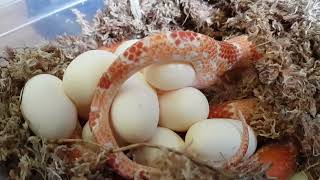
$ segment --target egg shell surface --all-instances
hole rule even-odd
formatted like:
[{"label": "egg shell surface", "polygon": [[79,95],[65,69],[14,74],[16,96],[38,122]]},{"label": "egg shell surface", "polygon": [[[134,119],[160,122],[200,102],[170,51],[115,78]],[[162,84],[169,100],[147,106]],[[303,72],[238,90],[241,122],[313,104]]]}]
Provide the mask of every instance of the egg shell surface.
[{"label": "egg shell surface", "polygon": [[[183,150],[184,146],[184,142],[182,138],[177,134],[173,131],[167,128],[159,127],[158,127],[154,135],[147,143],[158,145],[160,145],[180,151]],[[157,159],[162,157],[162,151],[154,148],[144,147],[140,148],[135,151],[134,152],[134,160],[139,163],[141,164],[154,166]]]},{"label": "egg shell surface", "polygon": [[291,180],[308,180],[309,179],[305,172],[301,171],[302,172],[298,172],[288,179]]},{"label": "egg shell surface", "polygon": [[190,64],[182,63],[168,63],[166,64],[156,64],[146,67],[143,72],[146,78],[146,81],[152,85],[154,87],[160,90],[166,90],[164,91],[174,90],[186,87],[191,86],[193,85],[196,79],[196,75],[195,71],[191,65]]},{"label": "egg shell surface", "polygon": [[29,122],[30,128],[36,135],[49,139],[53,139],[68,138],[72,134],[76,127],[77,121],[77,111],[75,106],[69,98],[64,93],[62,85],[62,81],[58,78],[52,75],[46,74],[41,74],[35,76],[28,80],[24,87],[23,92],[21,103],[21,110],[24,118]]},{"label": "egg shell surface", "polygon": [[154,134],[158,124],[159,120],[159,104],[158,97],[155,90],[146,83],[141,73],[138,73],[138,75],[131,77],[128,82],[124,83],[118,93],[113,102],[111,109],[111,118],[113,127],[118,136],[125,141],[131,143],[136,143],[143,142],[151,138]]},{"label": "egg shell surface", "polygon": [[184,88],[164,93],[159,96],[160,112],[160,121],[159,123],[161,127],[166,127],[172,130],[180,132],[184,132],[188,130],[191,125],[199,121],[207,119],[209,112],[209,104],[205,96],[202,92],[195,88],[191,87]]},{"label": "egg shell surface", "polygon": [[80,117],[87,119],[89,113],[91,102],[93,95],[94,91],[96,88],[100,78],[102,75],[113,62],[117,58],[114,54],[110,52],[102,50],[91,50],[83,53],[76,57],[68,66],[65,71],[63,78],[63,87],[65,92],[68,96],[75,104],[77,107]]},{"label": "egg shell surface", "polygon": [[[217,118],[200,121],[191,126],[186,135],[185,139],[185,143],[187,147],[187,150],[191,155],[196,156],[202,160],[208,162],[214,166],[219,167],[225,163],[228,160],[233,157],[239,148],[241,143],[242,126],[242,122],[238,120]],[[248,149],[245,156],[247,158],[251,156],[255,152],[257,145],[257,141],[256,136],[254,132],[250,126],[249,128],[249,142]]]}]

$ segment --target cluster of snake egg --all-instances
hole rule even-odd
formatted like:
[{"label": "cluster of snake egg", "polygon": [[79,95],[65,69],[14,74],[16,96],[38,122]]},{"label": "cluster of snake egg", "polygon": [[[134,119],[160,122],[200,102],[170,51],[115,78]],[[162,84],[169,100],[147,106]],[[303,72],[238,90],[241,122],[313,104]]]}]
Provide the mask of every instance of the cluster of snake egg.
[{"label": "cluster of snake egg", "polygon": [[[113,102],[110,115],[116,138],[120,146],[136,143],[147,142],[168,147],[188,153],[216,167],[220,167],[235,155],[241,144],[242,125],[237,112],[241,111],[246,119],[250,121],[250,115],[254,110],[256,102],[254,99],[230,102],[210,106],[204,94],[196,88],[191,87],[196,79],[196,75],[191,65],[178,63],[171,64],[159,64],[150,66],[135,74],[124,83]],[[87,121],[89,110],[94,91],[103,72],[110,66],[117,56],[138,40],[129,40],[111,48],[88,51],[75,58],[66,69],[63,80],[48,74],[38,75],[29,80],[25,86],[22,101],[21,108],[25,119],[29,121],[30,127],[35,134],[49,139],[70,138],[82,138],[88,141],[95,141],[87,122],[82,129],[78,119]],[[257,139],[253,130],[249,126],[249,143],[245,158],[249,158],[254,154],[260,158],[263,163],[274,163],[273,169],[269,170],[269,175],[278,177],[282,179],[287,177],[294,172],[292,163],[285,171],[276,170],[285,161],[291,163],[295,152],[292,151],[291,144],[282,144],[263,147],[256,152]],[[149,166],[156,166],[156,161],[161,155],[161,151],[145,147],[134,151],[134,161]],[[280,154],[281,157],[273,156],[273,153]]]}]

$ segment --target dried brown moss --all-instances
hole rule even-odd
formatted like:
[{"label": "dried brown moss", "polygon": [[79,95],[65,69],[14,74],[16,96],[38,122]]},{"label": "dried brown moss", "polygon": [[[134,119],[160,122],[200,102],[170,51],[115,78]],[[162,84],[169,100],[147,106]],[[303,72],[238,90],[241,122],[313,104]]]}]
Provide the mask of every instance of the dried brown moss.
[{"label": "dried brown moss", "polygon": [[[207,1],[195,0],[155,0],[131,1],[110,0],[108,7],[98,12],[92,24],[83,20],[81,12],[74,10],[83,29],[83,35],[74,37],[65,36],[50,44],[39,48],[7,49],[0,56],[0,101],[0,162],[12,169],[10,175],[12,179],[25,179],[37,177],[41,179],[103,179],[116,177],[107,166],[101,166],[103,160],[97,161],[91,157],[106,153],[102,151],[87,154],[75,162],[69,163],[64,155],[74,147],[66,144],[49,143],[32,135],[22,118],[19,108],[19,96],[25,82],[34,75],[41,73],[50,73],[61,78],[68,63],[80,53],[103,45],[107,46],[124,39],[139,38],[143,37],[154,32],[175,29],[190,29],[220,39],[224,39],[240,34],[249,34],[250,38],[257,44],[259,51],[264,52],[264,56],[255,66],[230,72],[224,78],[224,83],[217,87],[213,87],[205,91],[212,103],[228,100],[255,97],[259,99],[259,106],[251,125],[259,136],[263,137],[261,142],[293,136],[301,142],[301,149],[299,163],[299,169],[306,170],[315,177],[320,177],[320,117],[319,113],[320,99],[320,2],[316,0],[298,0],[294,1],[274,0],[225,0],[221,1],[211,0]],[[201,167],[186,157],[168,151],[159,163],[164,171],[162,179],[265,179],[264,172],[265,168],[253,161],[247,161],[228,173]]]}]

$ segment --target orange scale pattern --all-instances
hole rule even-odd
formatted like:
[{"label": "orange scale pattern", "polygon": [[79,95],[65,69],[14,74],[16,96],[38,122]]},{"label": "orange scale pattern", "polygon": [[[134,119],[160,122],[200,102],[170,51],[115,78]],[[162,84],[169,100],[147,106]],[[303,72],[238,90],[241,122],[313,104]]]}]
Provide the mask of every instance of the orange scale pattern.
[{"label": "orange scale pattern", "polygon": [[101,88],[106,89],[108,89],[111,83],[107,74],[105,72],[100,79],[98,86]]},{"label": "orange scale pattern", "polygon": [[127,62],[126,62],[122,60],[120,61],[116,61],[108,68],[108,72],[109,78],[111,82],[114,82],[120,79],[122,79],[125,74],[128,73],[129,68],[128,70]]},{"label": "orange scale pattern", "polygon": [[229,43],[223,42],[221,42],[220,45],[220,56],[225,59],[231,63],[234,63],[238,58],[238,52],[237,48],[233,45]]},{"label": "orange scale pattern", "polygon": [[208,118],[234,118],[234,113],[229,110],[232,109],[232,105],[231,107],[229,103],[222,103],[216,106],[212,106],[211,105],[209,114]]},{"label": "orange scale pattern", "polygon": [[189,31],[175,31],[170,34],[170,36],[174,41],[176,46],[180,45],[183,41],[193,41],[197,39],[197,33]]},{"label": "orange scale pattern", "polygon": [[[202,88],[210,86],[216,83],[217,77],[233,67],[235,63],[244,63],[247,61],[255,62],[256,52],[254,47],[250,41],[246,38],[239,38],[235,41],[223,42],[219,42],[207,36],[189,31],[175,31],[165,33],[161,32],[144,38],[136,43],[119,56],[102,77],[99,85],[94,94],[91,106],[91,112],[89,118],[89,125],[98,143],[106,146],[115,148],[119,147],[113,133],[109,116],[111,106],[114,99],[123,82],[129,78],[130,74],[134,74],[143,68],[159,61],[167,62],[174,59],[174,57],[187,57],[183,62],[192,64],[197,74],[197,84],[194,86]],[[109,156],[109,163],[119,175],[132,179],[137,176],[144,179],[150,178],[150,174],[160,174],[159,169],[141,165],[129,159],[122,151]],[[248,131],[245,122],[243,128],[242,144],[236,155],[227,163],[230,165],[237,164],[245,154],[248,144]]]}]

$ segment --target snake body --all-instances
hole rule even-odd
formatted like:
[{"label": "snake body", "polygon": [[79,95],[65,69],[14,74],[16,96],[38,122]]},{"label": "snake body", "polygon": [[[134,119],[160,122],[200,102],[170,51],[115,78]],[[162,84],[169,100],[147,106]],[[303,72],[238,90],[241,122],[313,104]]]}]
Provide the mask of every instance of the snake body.
[{"label": "snake body", "polygon": [[[134,44],[119,56],[111,66],[103,74],[95,91],[92,102],[89,117],[89,125],[98,143],[107,148],[116,148],[118,147],[109,117],[110,109],[113,101],[122,84],[132,75],[147,66],[156,63],[160,63],[182,62],[189,63],[194,67],[197,77],[194,87],[201,88],[205,88],[214,84],[219,80],[219,76],[223,75],[227,71],[231,69],[237,64],[246,63],[249,61],[253,62],[259,58],[259,54],[252,43],[248,40],[246,36],[239,36],[227,41],[217,41],[210,37],[190,31],[173,31],[169,32],[161,32],[145,37]],[[145,166],[136,163],[128,158],[123,152],[110,154],[107,158],[109,165],[122,176],[129,179],[139,178],[148,179],[153,173],[160,173],[158,169]],[[242,143],[236,155],[229,161],[228,165],[233,165],[240,161],[246,152],[248,145],[248,132],[247,127],[243,126]]]}]

